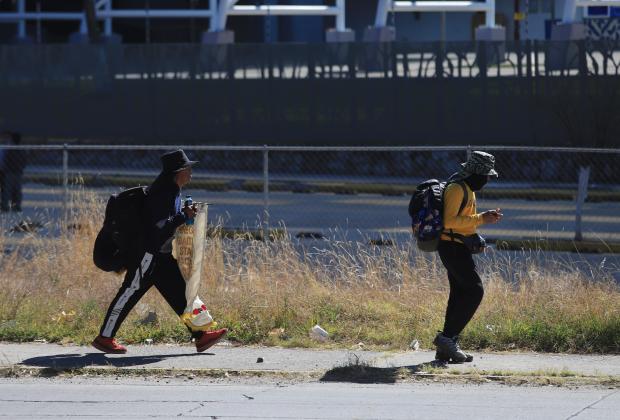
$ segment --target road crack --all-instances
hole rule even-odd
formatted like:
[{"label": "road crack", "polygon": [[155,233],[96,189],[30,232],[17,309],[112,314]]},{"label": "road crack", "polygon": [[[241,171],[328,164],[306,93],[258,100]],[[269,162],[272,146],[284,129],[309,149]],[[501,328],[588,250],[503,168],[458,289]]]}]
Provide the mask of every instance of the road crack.
[{"label": "road crack", "polygon": [[575,418],[588,409],[592,408],[597,404],[611,396],[612,396],[620,391],[618,390],[614,391],[609,394],[602,396],[598,399],[592,403],[578,411],[566,418],[566,420],[569,420]]}]

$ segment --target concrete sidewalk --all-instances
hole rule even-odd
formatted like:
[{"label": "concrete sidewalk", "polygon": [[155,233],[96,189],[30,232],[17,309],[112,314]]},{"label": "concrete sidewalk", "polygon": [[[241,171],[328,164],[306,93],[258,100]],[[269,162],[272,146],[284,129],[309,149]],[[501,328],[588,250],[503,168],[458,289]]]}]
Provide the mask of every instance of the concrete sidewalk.
[{"label": "concrete sidewalk", "polygon": [[[271,347],[235,347],[224,341],[203,354],[196,353],[195,348],[188,345],[150,345],[128,346],[128,353],[124,355],[105,355],[91,347],[69,346],[39,343],[0,343],[0,367],[5,371],[33,368],[34,372],[41,369],[63,371],[75,369],[85,371],[118,373],[119,371],[138,370],[152,372],[173,370],[178,371],[216,371],[252,374],[272,374],[309,375],[319,378],[333,372],[360,365],[378,372],[397,371],[403,367],[414,373],[429,372],[435,352],[427,351],[386,352],[351,350],[286,349]],[[475,362],[463,364],[450,364],[447,371],[452,375],[465,374],[495,375],[548,376],[563,377],[568,376],[606,378],[616,383],[620,382],[620,355],[579,355],[526,353],[522,352],[488,353],[473,352]]]}]

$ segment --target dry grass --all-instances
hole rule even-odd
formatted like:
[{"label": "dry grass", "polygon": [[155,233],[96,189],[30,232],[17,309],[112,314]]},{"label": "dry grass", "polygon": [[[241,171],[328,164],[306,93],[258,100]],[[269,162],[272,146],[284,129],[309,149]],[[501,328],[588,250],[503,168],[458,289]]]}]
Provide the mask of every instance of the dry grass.
[{"label": "dry grass", "polygon": [[[391,247],[376,247],[343,241],[317,242],[315,248],[300,247],[295,240],[287,239],[269,242],[223,239],[208,239],[201,295],[220,324],[231,328],[230,337],[241,342],[299,346],[318,345],[308,337],[308,331],[316,322],[330,332],[329,345],[348,346],[361,342],[370,347],[405,348],[415,338],[425,347],[429,347],[436,330],[441,329],[447,296],[447,282],[443,268],[437,258],[418,255],[410,244]],[[464,333],[463,342],[468,348],[519,349],[579,352],[620,352],[620,289],[610,276],[594,267],[588,277],[569,263],[554,261],[539,265],[540,255],[532,254],[518,263],[500,254],[492,254],[482,262],[485,285],[485,297],[479,311]],[[98,271],[92,263],[92,246],[101,221],[104,203],[100,198],[82,193],[77,201],[80,205],[59,228],[59,238],[52,240],[32,235],[13,252],[0,254],[0,339],[22,341],[38,339],[84,343],[96,335],[106,309],[122,280],[119,276]],[[145,296],[120,329],[119,336],[126,342],[141,342],[148,337],[161,341],[187,341],[187,332],[156,291],[152,290]],[[150,311],[156,311],[159,319],[155,324],[145,325],[139,322]],[[0,236],[0,248],[14,240],[6,235]]]}]

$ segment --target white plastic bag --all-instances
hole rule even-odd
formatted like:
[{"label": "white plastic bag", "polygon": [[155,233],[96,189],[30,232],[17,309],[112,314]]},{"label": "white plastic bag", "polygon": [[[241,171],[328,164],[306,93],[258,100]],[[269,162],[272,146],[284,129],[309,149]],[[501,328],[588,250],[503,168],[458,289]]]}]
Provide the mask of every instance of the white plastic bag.
[{"label": "white plastic bag", "polygon": [[205,242],[207,219],[207,205],[203,203],[196,203],[197,211],[192,225],[183,225],[178,228],[173,243],[173,254],[177,260],[182,274],[186,282],[185,298],[188,303],[181,317],[185,324],[194,331],[208,330],[216,325],[202,300],[198,296],[198,292],[200,285]]}]

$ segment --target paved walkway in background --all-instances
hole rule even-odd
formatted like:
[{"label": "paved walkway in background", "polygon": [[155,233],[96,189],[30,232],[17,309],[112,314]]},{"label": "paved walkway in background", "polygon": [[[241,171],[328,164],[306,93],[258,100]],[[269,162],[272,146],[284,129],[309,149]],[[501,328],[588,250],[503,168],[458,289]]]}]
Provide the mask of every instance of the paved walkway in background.
[{"label": "paved walkway in background", "polygon": [[[385,370],[404,367],[418,371],[434,359],[434,351],[383,352],[355,350],[286,349],[273,347],[256,347],[252,346],[236,347],[224,342],[201,354],[196,353],[195,348],[188,345],[150,345],[128,346],[128,353],[123,355],[105,355],[90,347],[37,343],[0,343],[0,367],[20,366],[61,369],[77,368],[118,369],[171,369],[188,370],[219,369],[229,371],[266,371],[276,373],[325,373],[335,368],[359,364]],[[612,376],[620,380],[620,355],[581,355],[526,353],[522,352],[488,353],[473,352],[475,359],[473,363],[448,365],[451,372],[495,374],[507,373],[541,375],[568,373],[587,376]]]}]

